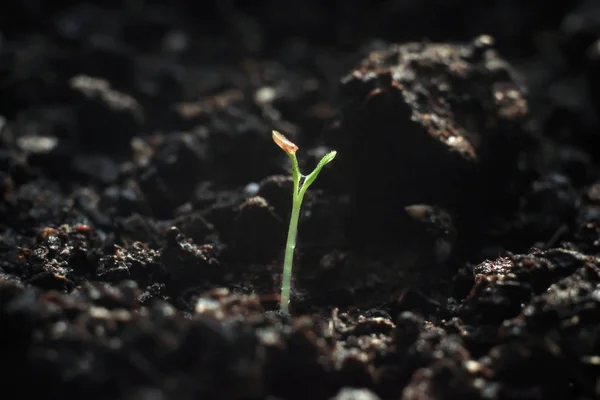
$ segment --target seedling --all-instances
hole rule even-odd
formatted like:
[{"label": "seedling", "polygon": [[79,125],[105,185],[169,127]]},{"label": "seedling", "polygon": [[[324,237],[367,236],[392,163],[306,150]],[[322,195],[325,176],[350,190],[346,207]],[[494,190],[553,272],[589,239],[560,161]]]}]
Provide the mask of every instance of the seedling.
[{"label": "seedling", "polygon": [[290,295],[290,291],[293,259],[296,242],[298,223],[302,201],[307,190],[316,179],[323,167],[334,159],[337,153],[336,151],[332,151],[326,154],[320,161],[312,172],[306,176],[301,174],[299,170],[298,162],[295,154],[299,147],[277,131],[272,131],[272,137],[274,141],[280,148],[284,150],[291,160],[293,181],[293,196],[292,209],[289,226],[284,259],[283,273],[280,304],[280,309],[282,312],[289,313],[288,307]]}]

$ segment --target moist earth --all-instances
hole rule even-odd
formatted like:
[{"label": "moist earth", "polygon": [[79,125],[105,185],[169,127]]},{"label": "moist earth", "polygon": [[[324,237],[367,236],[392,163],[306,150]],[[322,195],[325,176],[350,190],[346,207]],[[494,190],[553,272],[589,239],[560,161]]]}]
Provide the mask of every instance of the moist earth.
[{"label": "moist earth", "polygon": [[[392,1],[376,3],[354,0],[332,5],[309,1],[203,2],[50,2],[28,0],[0,7],[0,380],[4,397],[40,395],[52,399],[299,399],[369,400],[386,399],[591,399],[600,397],[600,9],[596,1],[546,2]],[[338,150],[337,158],[326,166],[304,199],[295,256],[290,315],[278,311],[282,264],[292,197],[289,159],[271,140],[271,130],[279,130],[297,144],[301,169],[308,172],[328,150]]]}]

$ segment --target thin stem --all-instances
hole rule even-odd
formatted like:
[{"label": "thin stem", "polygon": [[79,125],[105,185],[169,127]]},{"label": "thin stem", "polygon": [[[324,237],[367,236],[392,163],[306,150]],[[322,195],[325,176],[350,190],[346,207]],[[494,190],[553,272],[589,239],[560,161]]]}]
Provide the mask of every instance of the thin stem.
[{"label": "thin stem", "polygon": [[301,175],[299,171],[297,159],[295,154],[289,154],[292,164],[292,171],[294,186],[292,209],[289,226],[284,261],[282,283],[280,306],[281,311],[289,313],[289,305],[291,281],[293,261],[294,252],[296,244],[297,230],[303,194],[300,189],[300,183]]},{"label": "thin stem", "polygon": [[274,141],[290,158],[292,165],[292,171],[294,187],[292,208],[286,245],[283,272],[280,305],[280,310],[289,314],[289,306],[291,282],[293,260],[296,243],[297,231],[302,201],[307,189],[314,181],[324,166],[335,158],[337,152],[333,151],[324,156],[313,171],[308,176],[304,176],[300,173],[297,159],[295,155],[298,148],[294,143],[290,141],[277,131],[272,131],[272,137]]},{"label": "thin stem", "polygon": [[283,312],[289,313],[288,307],[290,296],[290,291],[293,259],[296,242],[298,221],[300,212],[300,201],[297,200],[297,196],[294,196],[294,199],[290,221],[286,246],[285,257],[283,271],[283,276],[281,293],[280,308]]}]

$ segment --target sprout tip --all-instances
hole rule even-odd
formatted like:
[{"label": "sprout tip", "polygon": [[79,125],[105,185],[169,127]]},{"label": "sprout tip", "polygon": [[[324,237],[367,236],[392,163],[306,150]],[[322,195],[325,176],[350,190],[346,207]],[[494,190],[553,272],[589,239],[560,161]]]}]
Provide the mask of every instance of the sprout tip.
[{"label": "sprout tip", "polygon": [[272,133],[272,137],[274,142],[289,155],[294,155],[298,149],[298,146],[292,142],[280,133],[277,131],[273,130]]}]

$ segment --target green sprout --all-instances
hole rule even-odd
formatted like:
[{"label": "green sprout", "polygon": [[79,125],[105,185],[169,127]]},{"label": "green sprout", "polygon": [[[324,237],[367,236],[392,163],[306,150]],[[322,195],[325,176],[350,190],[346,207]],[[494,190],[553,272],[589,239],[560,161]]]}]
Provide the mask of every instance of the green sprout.
[{"label": "green sprout", "polygon": [[282,312],[289,313],[288,307],[290,296],[290,292],[293,258],[296,243],[297,231],[301,205],[304,196],[307,190],[316,179],[323,167],[334,159],[337,153],[336,151],[332,151],[326,154],[311,173],[306,176],[300,173],[297,159],[295,154],[299,147],[276,131],[272,131],[272,137],[274,141],[280,148],[284,150],[291,160],[292,166],[293,186],[294,184],[292,209],[289,226],[285,252],[280,304],[280,309]]}]

